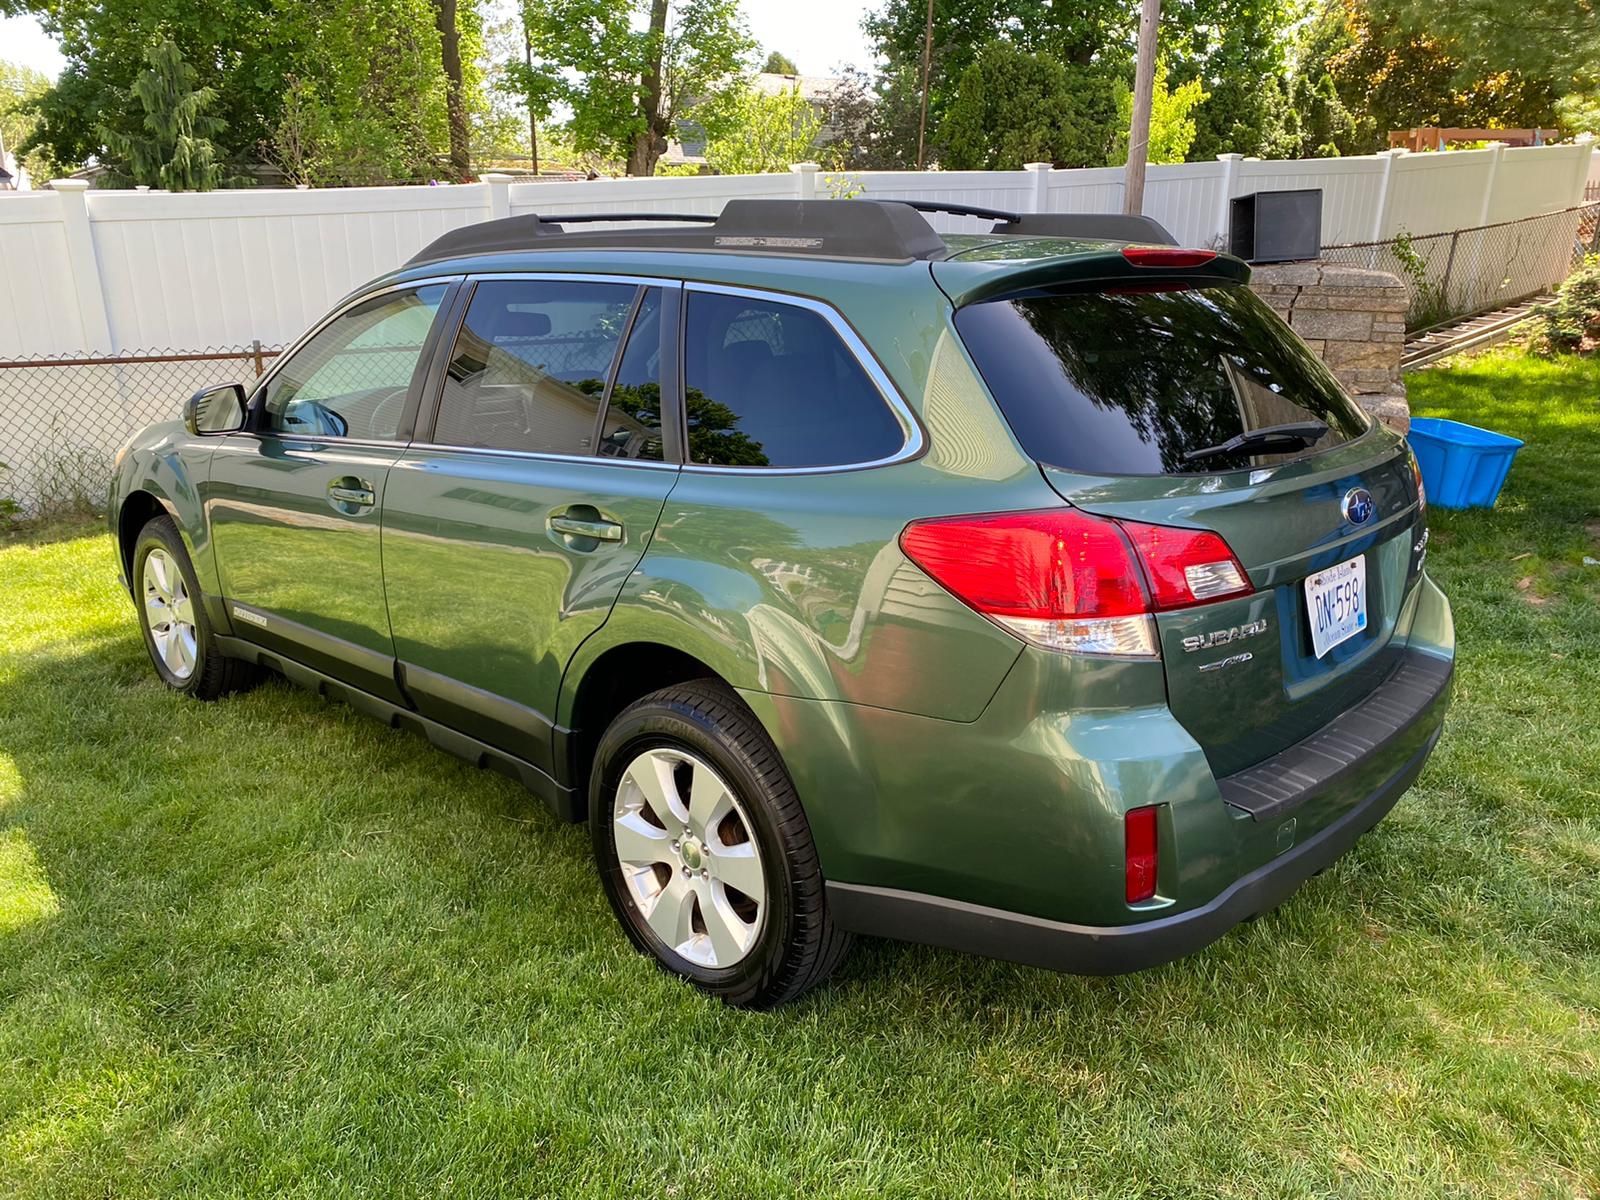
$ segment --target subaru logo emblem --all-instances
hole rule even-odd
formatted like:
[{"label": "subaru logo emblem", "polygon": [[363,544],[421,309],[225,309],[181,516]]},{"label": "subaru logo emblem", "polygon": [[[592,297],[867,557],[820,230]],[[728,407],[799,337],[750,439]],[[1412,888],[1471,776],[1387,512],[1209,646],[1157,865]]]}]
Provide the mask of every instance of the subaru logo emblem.
[{"label": "subaru logo emblem", "polygon": [[1375,503],[1370,493],[1364,488],[1358,487],[1347,491],[1342,502],[1342,511],[1346,520],[1353,524],[1359,525],[1364,524],[1371,520],[1376,511]]}]

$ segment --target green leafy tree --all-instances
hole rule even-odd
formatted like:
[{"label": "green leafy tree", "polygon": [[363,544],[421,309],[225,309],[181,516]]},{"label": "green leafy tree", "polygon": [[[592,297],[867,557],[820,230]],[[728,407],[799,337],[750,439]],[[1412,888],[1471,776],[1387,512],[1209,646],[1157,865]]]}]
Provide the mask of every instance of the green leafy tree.
[{"label": "green leafy tree", "polygon": [[531,26],[537,24],[542,57],[559,97],[573,111],[568,127],[577,149],[625,161],[628,175],[649,175],[682,121],[693,121],[713,137],[724,127],[729,107],[742,91],[753,46],[735,0],[540,0],[526,8]]},{"label": "green leafy tree", "polygon": [[[933,133],[934,158],[951,165],[942,152],[947,119],[970,69],[997,39],[1020,51],[1043,54],[1066,69],[1065,87],[1085,92],[1070,103],[1083,116],[1099,113],[1108,123],[1103,140],[1108,143],[1115,110],[1111,81],[1124,71],[1131,75],[1132,51],[1138,8],[1121,0],[1083,0],[1070,4],[1041,0],[935,0],[928,92],[928,127]],[[910,137],[891,139],[903,149],[900,165],[909,165],[915,158],[915,115],[921,92],[921,65],[927,9],[924,0],[889,0],[863,18],[863,27],[880,58],[886,61],[885,76],[893,81],[896,101],[910,106],[913,117]],[[969,113],[973,102],[969,91],[966,107]]]},{"label": "green leafy tree", "polygon": [[[189,0],[0,0],[0,12],[32,13],[60,39],[68,65],[37,104],[37,123],[29,142],[67,164],[108,155],[107,130],[131,137],[143,136],[141,113],[127,103],[150,41],[163,37],[175,43],[194,72],[194,86],[215,91],[211,114],[225,123],[213,139],[220,159],[234,165],[297,156],[278,144],[285,125],[305,137],[303,153],[313,183],[360,183],[432,178],[450,149],[449,89],[436,0],[230,0],[225,4],[196,5]],[[481,29],[476,0],[456,0],[455,26],[460,60],[460,95],[469,116],[479,102]]]},{"label": "green leafy tree", "polygon": [[1592,85],[1600,71],[1600,6],[1593,0],[1429,0],[1369,0],[1374,21],[1393,24],[1412,37],[1431,41],[1456,65],[1458,86],[1469,91],[1489,77],[1508,72],[1524,79],[1550,81],[1561,94],[1575,90],[1573,80]]},{"label": "green leafy tree", "polygon": [[225,122],[209,112],[218,98],[214,88],[194,85],[195,74],[175,42],[165,39],[152,43],[144,55],[148,66],[133,83],[131,99],[142,109],[141,132],[132,134],[109,128],[102,131],[113,158],[112,169],[133,182],[178,191],[204,191],[216,187],[224,171],[211,138],[225,127]]},{"label": "green leafy tree", "polygon": [[796,75],[800,73],[795,63],[790,58],[778,51],[770,52],[761,69],[763,73],[790,75]]},{"label": "green leafy tree", "polygon": [[[1557,124],[1556,89],[1551,81],[1504,69],[1474,75],[1432,34],[1414,33],[1393,16],[1385,16],[1362,0],[1325,0],[1303,31],[1293,89],[1303,110],[1307,97],[1321,94],[1325,103],[1331,100],[1322,81],[1326,76],[1339,103],[1326,130],[1314,128],[1303,111],[1299,152],[1313,155],[1321,149],[1319,141],[1329,136],[1342,154],[1370,153],[1387,146],[1387,131],[1427,125],[1463,127],[1552,127]],[[1338,120],[1340,108],[1349,120]]]},{"label": "green leafy tree", "polygon": [[1161,39],[1174,87],[1199,79],[1208,100],[1194,111],[1195,137],[1187,152],[1189,159],[1208,160],[1227,152],[1266,157],[1292,156],[1298,148],[1295,114],[1290,99],[1288,81],[1292,31],[1302,12],[1301,0],[1186,0],[1164,4]]},{"label": "green leafy tree", "polygon": [[[1158,60],[1153,86],[1147,159],[1151,163],[1180,163],[1185,161],[1196,136],[1195,113],[1209,98],[1196,78],[1172,90],[1168,90],[1166,61]],[[1111,158],[1112,165],[1125,164],[1128,156],[1128,132],[1132,109],[1132,88],[1119,80],[1117,92],[1117,118],[1118,130]]]},{"label": "green leafy tree", "polygon": [[939,129],[944,165],[952,169],[1017,169],[1027,161],[1047,161],[1066,166],[1105,166],[1114,133],[1117,108],[1115,76],[1094,66],[1067,67],[1046,52],[1032,53],[1005,40],[988,44],[961,77],[957,92]]},{"label": "green leafy tree", "polygon": [[792,163],[809,159],[823,122],[816,109],[796,89],[785,89],[769,95],[750,87],[729,103],[724,131],[707,141],[706,159],[713,169],[723,174],[748,174],[787,171]]},{"label": "green leafy tree", "polygon": [[50,82],[46,76],[25,66],[0,60],[0,145],[13,154],[39,185],[55,174],[55,165],[47,153],[39,149],[29,153],[17,153],[28,142],[39,120],[34,105],[49,90]]}]

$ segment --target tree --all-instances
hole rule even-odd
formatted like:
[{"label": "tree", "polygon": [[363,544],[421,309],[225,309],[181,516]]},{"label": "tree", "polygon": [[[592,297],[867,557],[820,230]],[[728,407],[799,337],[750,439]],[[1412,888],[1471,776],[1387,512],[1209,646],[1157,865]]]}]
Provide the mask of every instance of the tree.
[{"label": "tree", "polygon": [[760,71],[764,73],[795,76],[801,74],[792,59],[777,51],[771,51]]},{"label": "tree", "polygon": [[750,87],[729,105],[727,129],[718,136],[707,140],[706,160],[716,171],[726,174],[747,174],[787,171],[791,164],[809,158],[823,121],[815,109],[795,88],[768,95]]},{"label": "tree", "polygon": [[[1302,106],[1308,97],[1321,96],[1324,104],[1336,97],[1338,109],[1330,109],[1333,143],[1341,154],[1371,153],[1387,146],[1387,131],[1426,125],[1472,127],[1551,127],[1557,124],[1556,91],[1550,81],[1503,69],[1474,77],[1431,35],[1412,33],[1396,19],[1383,17],[1361,0],[1325,0],[1302,34],[1293,89]],[[1307,125],[1300,133],[1300,153],[1318,153],[1318,140],[1330,136]],[[1331,85],[1332,96],[1322,82],[1325,76]],[[1339,110],[1349,119],[1341,123]]]},{"label": "tree", "polygon": [[132,98],[142,110],[141,132],[132,134],[109,128],[103,131],[105,142],[115,157],[112,169],[137,184],[162,187],[174,191],[204,191],[216,187],[224,171],[211,138],[225,127],[225,121],[209,113],[217,99],[215,88],[194,86],[195,73],[174,41],[165,39],[153,42],[144,54],[148,67],[139,74],[132,87]]},{"label": "tree", "polygon": [[990,43],[961,76],[956,95],[939,127],[939,139],[944,147],[944,165],[952,169],[1017,169],[1027,161],[1047,161],[1066,166],[1105,166],[1117,117],[1116,78],[1096,66],[1067,67],[1046,52],[1031,53],[1005,40]]},{"label": "tree", "polygon": [[1174,87],[1198,79],[1209,99],[1194,112],[1196,132],[1188,157],[1205,161],[1227,152],[1266,157],[1292,157],[1298,146],[1288,84],[1292,32],[1303,11],[1300,0],[1168,0],[1163,9],[1162,43]]},{"label": "tree", "polygon": [[[66,163],[106,155],[105,130],[140,137],[140,114],[123,103],[144,64],[144,50],[154,38],[171,39],[195,73],[195,86],[214,89],[212,114],[226,123],[215,139],[219,158],[240,165],[266,158],[294,157],[277,144],[285,123],[307,136],[305,154],[315,182],[332,183],[425,179],[437,173],[436,159],[449,146],[448,91],[435,0],[230,0],[225,4],[196,5],[189,0],[0,0],[0,12],[30,12],[60,38],[68,66],[38,104],[38,122],[30,141]],[[478,0],[456,0],[462,99],[470,115],[480,96]]]},{"label": "tree", "polygon": [[540,0],[537,13],[531,3],[526,11],[539,22],[539,43],[559,85],[560,99],[573,109],[569,130],[578,149],[625,160],[629,175],[649,175],[681,122],[692,119],[711,136],[720,130],[727,108],[740,93],[753,46],[734,0],[599,0]]},{"label": "tree", "polygon": [[[1044,54],[1067,69],[1067,87],[1083,87],[1087,94],[1074,101],[1074,107],[1113,120],[1115,111],[1109,80],[1130,68],[1138,7],[1121,0],[1079,0],[1071,4],[1040,0],[935,0],[928,102],[928,125],[934,136],[934,158],[941,158],[944,123],[969,69],[997,38],[1019,51]],[[902,89],[914,77],[913,96],[920,90],[920,67],[927,10],[925,0],[890,0],[863,19],[863,27],[886,66],[885,72]]]},{"label": "tree", "polygon": [[1430,40],[1456,64],[1458,85],[1469,89],[1488,77],[1508,71],[1522,78],[1563,83],[1556,91],[1569,92],[1574,79],[1593,85],[1600,70],[1600,7],[1593,0],[1424,0],[1371,0],[1372,18],[1380,24],[1395,23],[1411,37]]},{"label": "tree", "polygon": [[470,176],[471,170],[467,108],[464,87],[461,46],[461,35],[458,22],[458,0],[433,0],[436,27],[440,36],[441,66],[444,74],[451,174],[456,182],[465,182]]},{"label": "tree", "polygon": [[[1158,58],[1152,95],[1148,150],[1148,163],[1184,163],[1196,136],[1195,112],[1209,98],[1196,78],[1172,90],[1167,89],[1168,73],[1166,62]],[[1117,84],[1117,135],[1110,159],[1111,165],[1126,164],[1128,153],[1128,134],[1132,105],[1132,89],[1120,79]]]},{"label": "tree", "polygon": [[13,154],[39,185],[54,174],[54,164],[47,153],[37,150],[25,155],[19,151],[29,140],[39,120],[33,106],[49,89],[50,83],[46,76],[25,66],[0,60],[0,145]]}]

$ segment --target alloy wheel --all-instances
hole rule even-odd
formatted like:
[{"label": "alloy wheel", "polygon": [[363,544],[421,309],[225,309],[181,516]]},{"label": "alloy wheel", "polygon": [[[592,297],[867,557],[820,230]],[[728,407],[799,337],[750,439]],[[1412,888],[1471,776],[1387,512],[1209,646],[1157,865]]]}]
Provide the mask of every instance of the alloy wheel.
[{"label": "alloy wheel", "polygon": [[768,903],[764,866],[748,814],[726,782],[705,761],[682,749],[659,747],[639,753],[622,773],[612,810],[613,841],[624,884],[645,925],[673,952],[702,968],[723,969],[736,965],[752,951],[761,933]]},{"label": "alloy wheel", "polygon": [[142,574],[143,600],[147,623],[155,650],[163,665],[178,680],[187,680],[195,670],[198,654],[194,607],[183,577],[173,556],[159,546],[151,549],[145,559]]}]

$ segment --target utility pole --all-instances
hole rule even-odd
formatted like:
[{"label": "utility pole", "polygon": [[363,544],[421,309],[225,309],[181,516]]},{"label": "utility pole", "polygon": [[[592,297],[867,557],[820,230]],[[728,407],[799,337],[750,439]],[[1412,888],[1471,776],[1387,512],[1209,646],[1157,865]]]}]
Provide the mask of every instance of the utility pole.
[{"label": "utility pole", "polygon": [[926,127],[929,99],[929,90],[931,63],[931,43],[933,27],[934,0],[928,0],[926,9],[925,30],[921,69],[921,91],[916,170],[923,171],[925,164]]},{"label": "utility pole", "polygon": [[1145,183],[1160,8],[1160,0],[1142,0],[1127,160],[1124,178],[1124,213],[1134,215],[1142,214]]}]

